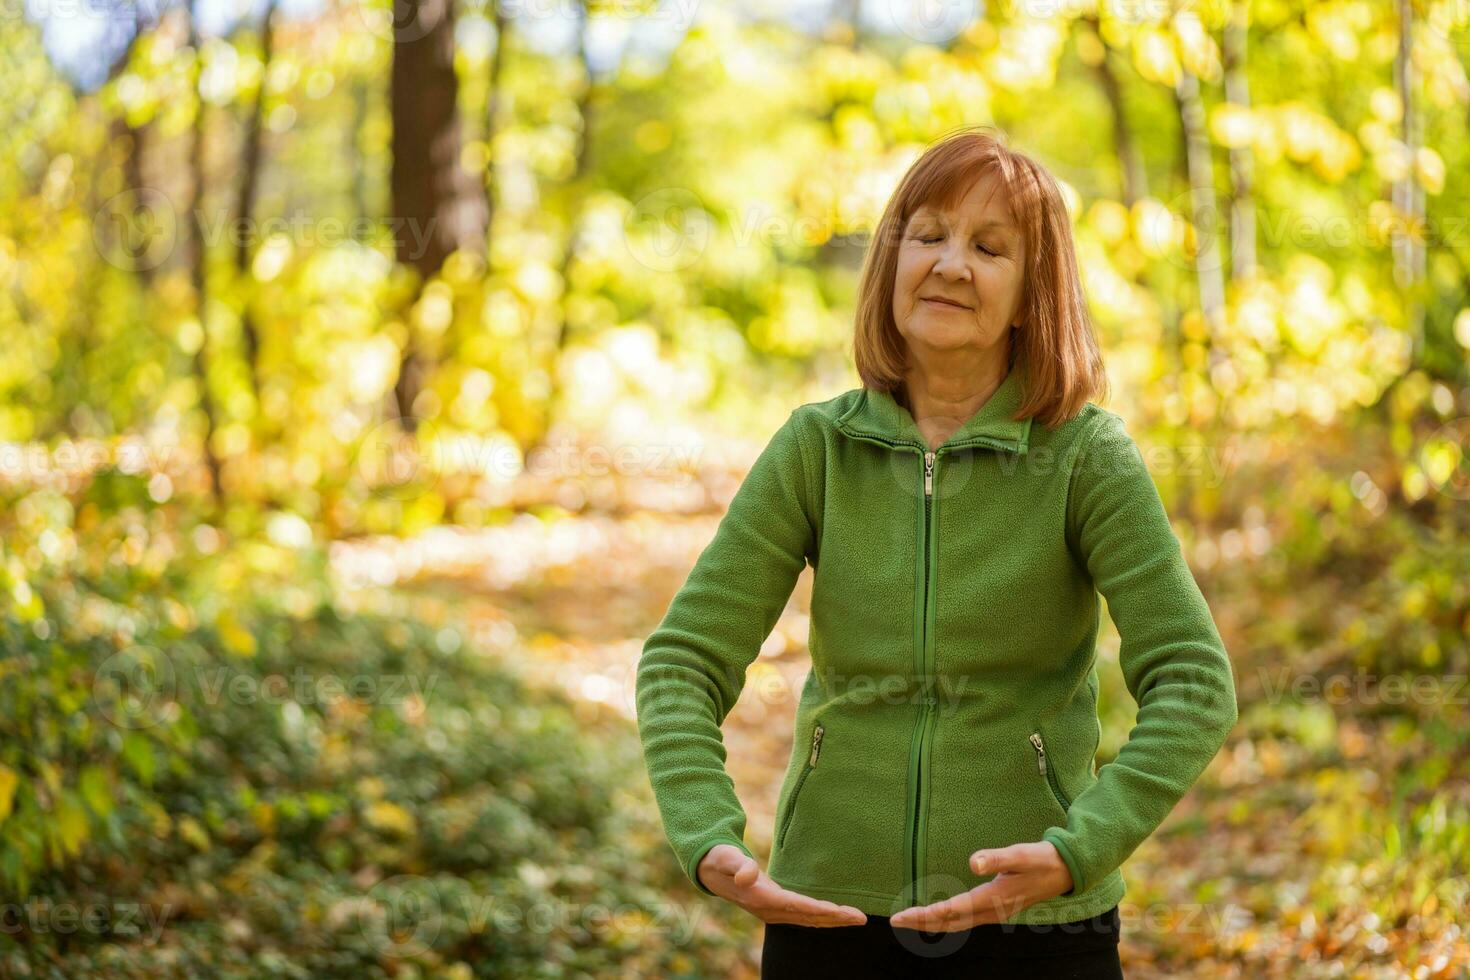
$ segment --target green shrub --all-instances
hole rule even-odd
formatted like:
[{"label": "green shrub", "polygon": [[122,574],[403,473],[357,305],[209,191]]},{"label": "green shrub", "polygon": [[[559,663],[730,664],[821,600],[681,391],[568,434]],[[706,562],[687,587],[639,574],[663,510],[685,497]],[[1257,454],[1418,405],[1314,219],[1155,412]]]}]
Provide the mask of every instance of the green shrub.
[{"label": "green shrub", "polygon": [[27,607],[11,602],[0,623],[0,875],[8,911],[0,937],[0,974],[23,976],[595,976],[618,970],[673,976],[729,967],[740,954],[729,910],[694,897],[663,845],[630,722],[584,720],[560,695],[531,687],[450,631],[388,616],[339,614],[329,603],[292,616],[277,590],[263,587],[248,603],[233,595],[204,616],[206,580],[178,581],[187,569],[104,568],[95,575],[27,575]]}]

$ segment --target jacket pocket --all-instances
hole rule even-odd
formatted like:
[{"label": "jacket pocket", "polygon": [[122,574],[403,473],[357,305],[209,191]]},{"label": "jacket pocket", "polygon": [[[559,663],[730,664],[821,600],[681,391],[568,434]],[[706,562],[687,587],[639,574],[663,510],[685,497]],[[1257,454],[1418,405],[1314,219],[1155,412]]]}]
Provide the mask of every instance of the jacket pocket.
[{"label": "jacket pocket", "polygon": [[1046,746],[1043,734],[1039,728],[1031,733],[1029,738],[1036,755],[1039,775],[1046,780],[1049,789],[1064,814],[1070,809],[1070,801],[1061,788],[1056,760],[1048,757]]},{"label": "jacket pocket", "polygon": [[778,838],[778,846],[784,846],[802,789],[807,779],[818,763],[822,741],[825,733],[824,725],[817,723],[813,730],[809,754],[788,801],[781,822],[781,828]]},{"label": "jacket pocket", "polygon": [[778,884],[799,892],[806,888],[854,896],[867,895],[887,901],[901,891],[911,848],[905,830],[909,754],[914,712],[907,707],[840,702],[824,705],[820,717],[802,717],[794,734],[788,781],[774,827],[768,874]]}]

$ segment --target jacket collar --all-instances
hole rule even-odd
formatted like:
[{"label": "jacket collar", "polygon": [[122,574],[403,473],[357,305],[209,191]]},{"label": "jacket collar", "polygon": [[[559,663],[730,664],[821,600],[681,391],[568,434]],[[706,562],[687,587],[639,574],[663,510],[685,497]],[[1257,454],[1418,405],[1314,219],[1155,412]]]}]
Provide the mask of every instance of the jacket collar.
[{"label": "jacket collar", "polygon": [[[949,450],[982,445],[1022,455],[1027,454],[1032,421],[1030,417],[1017,421],[1010,418],[1020,405],[1025,391],[1025,371],[1019,362],[1012,366],[1004,380],[986,403],[944,442],[941,450]],[[927,451],[928,446],[910,412],[887,392],[864,387],[852,407],[838,418],[836,426],[851,437],[872,440],[891,445],[911,445]]]}]

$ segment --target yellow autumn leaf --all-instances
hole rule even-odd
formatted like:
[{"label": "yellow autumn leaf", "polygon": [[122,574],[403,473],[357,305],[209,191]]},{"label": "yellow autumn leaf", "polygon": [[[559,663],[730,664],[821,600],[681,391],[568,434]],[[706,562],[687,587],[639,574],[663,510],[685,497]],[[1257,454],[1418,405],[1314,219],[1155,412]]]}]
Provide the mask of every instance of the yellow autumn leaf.
[{"label": "yellow autumn leaf", "polygon": [[178,819],[176,829],[181,838],[201,851],[208,851],[211,845],[207,832],[193,817],[185,816]]},{"label": "yellow autumn leaf", "polygon": [[17,774],[11,769],[0,764],[0,824],[7,819],[12,810],[14,794],[19,782]]},{"label": "yellow autumn leaf", "polygon": [[216,623],[222,643],[228,652],[244,657],[253,656],[257,650],[257,644],[254,636],[238,622],[233,613],[227,610],[221,613]]},{"label": "yellow autumn leaf", "polygon": [[34,763],[42,779],[44,785],[51,795],[55,796],[61,794],[63,781],[61,769],[52,762],[45,760],[35,760]]},{"label": "yellow autumn leaf", "polygon": [[415,832],[416,826],[413,816],[406,809],[388,801],[378,801],[366,809],[365,816],[367,822],[375,828],[390,830],[404,836],[410,836]]},{"label": "yellow autumn leaf", "polygon": [[253,822],[262,834],[268,835],[273,834],[276,826],[276,808],[268,802],[261,801],[254,804],[250,811]]},{"label": "yellow autumn leaf", "polygon": [[1134,63],[1140,74],[1146,79],[1171,86],[1177,82],[1180,74],[1180,67],[1173,38],[1156,28],[1150,27],[1139,31],[1134,43]]},{"label": "yellow autumn leaf", "polygon": [[1430,147],[1421,147],[1415,152],[1414,169],[1417,177],[1428,193],[1439,194],[1443,190],[1446,173],[1446,166],[1443,159],[1436,150]]},{"label": "yellow autumn leaf", "polygon": [[1209,115],[1209,127],[1211,136],[1221,145],[1233,148],[1250,146],[1257,124],[1250,108],[1228,104],[1223,104],[1214,108]]},{"label": "yellow autumn leaf", "polygon": [[85,809],[68,794],[60,801],[55,814],[56,822],[55,827],[56,837],[66,854],[73,856],[79,853],[88,835],[88,821]]}]

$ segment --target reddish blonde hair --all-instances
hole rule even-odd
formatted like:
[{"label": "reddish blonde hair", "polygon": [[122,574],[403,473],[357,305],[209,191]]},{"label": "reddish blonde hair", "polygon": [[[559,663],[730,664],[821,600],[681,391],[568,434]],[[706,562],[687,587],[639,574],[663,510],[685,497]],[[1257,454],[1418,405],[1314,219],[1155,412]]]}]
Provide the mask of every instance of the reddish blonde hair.
[{"label": "reddish blonde hair", "polygon": [[892,308],[899,246],[905,226],[916,209],[927,204],[949,209],[982,175],[995,174],[1025,243],[1025,264],[1018,323],[1011,336],[1011,364],[1021,359],[1027,372],[1027,389],[1014,420],[1033,417],[1050,428],[1075,416],[1092,396],[1108,394],[1108,381],[1079,278],[1069,215],[1055,178],[1039,162],[1006,146],[1001,132],[985,125],[956,130],[930,146],[910,167],[887,204],[863,263],[856,316],[853,354],[863,386],[901,395],[907,363],[906,344],[893,319]]}]

